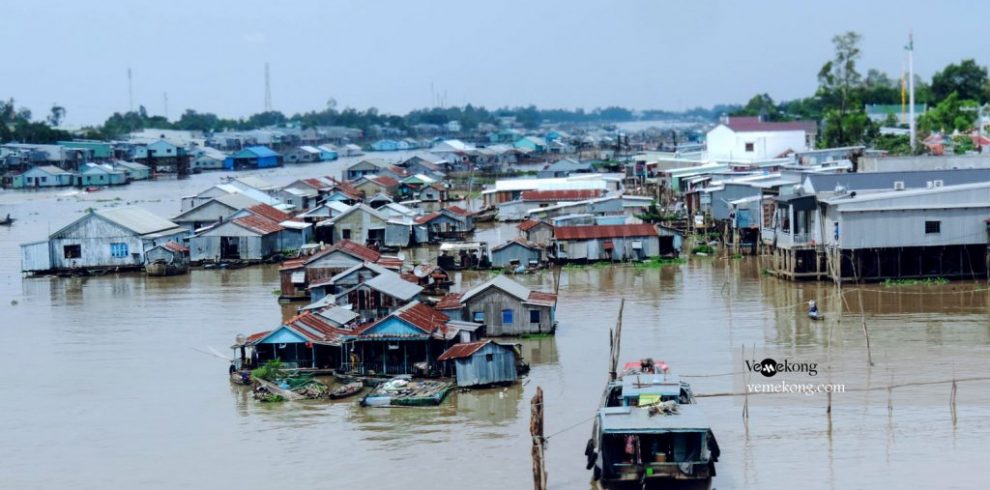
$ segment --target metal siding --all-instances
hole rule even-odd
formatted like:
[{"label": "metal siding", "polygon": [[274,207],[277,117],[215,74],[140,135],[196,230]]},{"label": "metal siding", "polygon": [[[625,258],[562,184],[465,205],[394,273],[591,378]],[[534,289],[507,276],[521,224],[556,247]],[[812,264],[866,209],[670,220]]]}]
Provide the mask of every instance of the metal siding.
[{"label": "metal siding", "polygon": [[530,260],[540,260],[540,250],[531,250],[519,244],[514,243],[492,253],[492,265],[495,267],[504,267],[510,264],[511,260],[519,260],[523,265],[527,264]]},{"label": "metal siding", "polygon": [[46,271],[52,269],[52,261],[50,245],[48,241],[39,242],[21,245],[22,272]]},{"label": "metal siding", "polygon": [[[486,330],[489,336],[518,335],[550,330],[542,324],[535,326],[530,325],[528,321],[528,308],[523,305],[522,301],[496,288],[491,288],[473,297],[467,302],[468,320],[472,320],[474,311],[484,311]],[[505,308],[513,311],[513,323],[509,325],[502,325],[502,312]]]},{"label": "metal siding", "polygon": [[[513,349],[492,344],[488,344],[467,359],[459,359],[455,361],[457,384],[462,387],[512,382],[517,379],[515,354]],[[492,354],[494,359],[490,362],[486,360],[487,354]]]},{"label": "metal siding", "polygon": [[[990,212],[990,206],[983,208],[935,210],[871,211],[848,213],[842,213],[840,224],[840,241],[842,249],[884,248],[965,245],[973,245],[986,244],[988,240],[986,218]],[[925,221],[941,221],[939,234],[925,234]],[[884,232],[878,233],[878,228]]]}]

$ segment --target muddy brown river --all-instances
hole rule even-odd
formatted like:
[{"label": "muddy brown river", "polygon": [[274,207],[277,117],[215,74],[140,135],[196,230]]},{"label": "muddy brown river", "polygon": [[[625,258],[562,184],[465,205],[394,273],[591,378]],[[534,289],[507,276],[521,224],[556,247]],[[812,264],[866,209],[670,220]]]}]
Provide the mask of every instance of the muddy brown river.
[{"label": "muddy brown river", "polygon": [[[583,453],[607,373],[609,329],[614,326],[620,298],[626,298],[622,359],[662,358],[701,395],[724,395],[745,391],[744,356],[818,364],[819,375],[787,374],[785,381],[845,384],[847,392],[833,395],[831,417],[826,416],[827,395],[792,393],[756,396],[699,396],[722,449],[713,488],[983,488],[990,441],[990,381],[959,382],[954,413],[950,406],[951,384],[925,384],[886,390],[887,385],[990,376],[990,308],[986,282],[955,282],[948,285],[889,287],[879,284],[847,287],[844,302],[830,283],[789,283],[762,275],[759,259],[691,258],[687,263],[645,270],[629,266],[569,268],[561,273],[557,336],[521,341],[532,370],[520,385],[453,394],[440,407],[423,409],[364,409],[356,401],[261,404],[227,381],[227,362],[210,354],[212,349],[226,356],[235,335],[272,328],[291,310],[276,303],[278,276],[274,265],[230,270],[195,270],[184,276],[157,278],[132,273],[86,278],[21,278],[18,243],[39,240],[94,207],[136,204],[167,217],[178,213],[180,198],[215,184],[224,173],[206,173],[181,181],[144,182],[84,195],[70,189],[0,193],[0,215],[11,213],[19,221],[0,230],[0,322],[5,343],[0,361],[2,402],[0,422],[0,489],[232,488],[531,489],[529,401],[538,385],[545,390],[548,482],[552,489],[593,489]],[[279,184],[298,176],[339,175],[343,162],[278,169],[257,174]],[[480,231],[479,238],[495,244],[516,234],[511,224]],[[548,273],[519,277],[526,284],[551,290],[554,277]],[[813,323],[803,312],[808,299],[816,299],[827,319]],[[460,287],[483,280],[486,276],[458,275]],[[874,366],[868,367],[864,321]],[[755,373],[750,382],[780,382]]]}]

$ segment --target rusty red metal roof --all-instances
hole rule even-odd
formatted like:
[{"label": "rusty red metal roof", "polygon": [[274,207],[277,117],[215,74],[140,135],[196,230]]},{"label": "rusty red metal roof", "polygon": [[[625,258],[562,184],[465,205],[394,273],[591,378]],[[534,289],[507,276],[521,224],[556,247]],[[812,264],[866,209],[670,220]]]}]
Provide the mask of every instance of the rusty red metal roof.
[{"label": "rusty red metal roof", "polygon": [[283,227],[276,222],[259,215],[251,215],[233,219],[234,222],[250,230],[260,234],[265,235],[278,232],[283,230]]},{"label": "rusty red metal roof", "polygon": [[542,223],[546,224],[551,227],[553,226],[540,220],[529,219],[520,223],[517,228],[522,231],[527,231],[533,228]]},{"label": "rusty red metal roof", "polygon": [[279,210],[267,204],[260,203],[250,207],[247,209],[254,214],[268,218],[268,219],[277,223],[291,219],[292,215]]},{"label": "rusty red metal roof", "polygon": [[293,258],[295,259],[290,259],[283,262],[280,267],[280,270],[291,270],[298,269],[303,267],[308,258]]},{"label": "rusty red metal roof", "polygon": [[381,257],[380,253],[356,242],[346,239],[342,239],[328,248],[322,250],[305,259],[305,263],[309,263],[338,250],[348,254],[363,261],[372,262],[377,262]]},{"label": "rusty red metal roof", "polygon": [[485,340],[467,343],[456,344],[445,351],[437,358],[437,361],[445,361],[466,358],[471,356],[493,341],[489,339]]},{"label": "rusty red metal roof", "polygon": [[168,241],[161,246],[170,251],[178,253],[189,253],[189,248],[178,243],[173,241]]},{"label": "rusty red metal roof", "polygon": [[435,212],[425,215],[417,216],[414,220],[416,224],[423,224],[429,222],[442,214],[439,212]]},{"label": "rusty red metal roof", "polygon": [[546,190],[542,191],[534,190],[523,191],[520,198],[524,201],[578,201],[596,198],[602,195],[601,189],[573,189],[571,190]]},{"label": "rusty red metal roof", "polygon": [[388,187],[395,187],[399,185],[399,181],[394,178],[390,176],[384,175],[375,176],[369,177],[369,180],[373,180],[383,186]]},{"label": "rusty red metal roof", "polygon": [[557,300],[557,296],[556,294],[537,291],[532,291],[527,299],[527,303],[548,306],[554,306]]},{"label": "rusty red metal roof", "polygon": [[301,179],[301,183],[302,182],[317,190],[327,190],[332,188],[331,183],[322,180],[317,178],[308,178],[306,179]]},{"label": "rusty red metal roof", "polygon": [[466,210],[458,206],[450,206],[443,208],[450,212],[461,216],[468,216],[470,213]]},{"label": "rusty red metal roof", "polygon": [[608,238],[636,237],[651,236],[657,236],[658,232],[655,226],[650,224],[628,224],[624,225],[597,225],[556,227],[554,230],[554,237],[559,240],[584,240]]},{"label": "rusty red metal roof", "polygon": [[758,117],[733,117],[729,116],[726,126],[736,132],[764,132],[791,131],[802,130],[808,132],[813,132],[817,131],[817,124],[813,121],[801,121],[773,122],[763,121]]},{"label": "rusty red metal roof", "polygon": [[464,293],[448,293],[437,303],[436,307],[438,310],[455,309],[459,309],[461,306],[460,301]]}]

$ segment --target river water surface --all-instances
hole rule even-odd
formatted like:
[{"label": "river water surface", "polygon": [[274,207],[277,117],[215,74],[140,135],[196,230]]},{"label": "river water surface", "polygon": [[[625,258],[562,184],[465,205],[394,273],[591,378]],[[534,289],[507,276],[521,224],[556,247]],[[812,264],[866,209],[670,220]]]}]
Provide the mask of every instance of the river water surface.
[{"label": "river water surface", "polygon": [[[644,270],[626,266],[565,269],[561,275],[557,336],[521,341],[532,371],[519,386],[453,394],[437,409],[362,409],[354,401],[259,404],[246,390],[228,384],[226,362],[208,353],[213,349],[225,355],[236,334],[269,329],[292,311],[277,304],[278,275],[274,265],[229,270],[195,270],[181,277],[149,278],[135,272],[87,278],[21,278],[18,243],[39,240],[78,217],[89,207],[135,204],[167,217],[178,213],[180,196],[193,194],[217,182],[222,174],[206,173],[181,181],[144,182],[85,195],[69,190],[0,193],[0,212],[19,218],[13,227],[0,229],[0,322],[5,343],[0,361],[2,404],[0,420],[0,488],[337,488],[413,489],[424,488],[530,489],[529,401],[538,385],[545,391],[549,483],[552,489],[593,489],[582,455],[607,372],[608,330],[614,326],[620,299],[626,298],[622,359],[662,358],[701,395],[742,391],[742,351],[822,364],[815,382],[844,383],[850,392],[834,395],[830,422],[825,395],[786,394],[750,397],[748,422],[742,418],[742,396],[699,397],[722,448],[714,488],[972,488],[985,486],[990,432],[990,382],[960,382],[954,419],[948,383],[884,390],[886,384],[983,376],[990,372],[990,305],[984,283],[892,288],[870,284],[841,298],[830,284],[795,284],[763,276],[758,259],[693,258],[684,264]],[[298,176],[339,175],[343,162],[262,171],[258,175],[283,185]],[[493,245],[516,234],[510,224],[478,233]],[[804,302],[816,298],[828,320],[811,323],[803,314]],[[520,277],[529,286],[553,289],[551,273]],[[868,369],[863,320],[868,326],[874,367]],[[481,275],[458,276],[460,288],[486,279]]]}]

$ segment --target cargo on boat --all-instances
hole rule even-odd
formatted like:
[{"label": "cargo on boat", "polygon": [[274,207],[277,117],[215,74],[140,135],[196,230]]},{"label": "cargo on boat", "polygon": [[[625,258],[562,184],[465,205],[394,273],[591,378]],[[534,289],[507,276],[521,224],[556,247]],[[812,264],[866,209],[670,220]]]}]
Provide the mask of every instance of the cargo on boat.
[{"label": "cargo on boat", "polygon": [[378,386],[361,400],[361,405],[368,407],[402,407],[435,406],[440,404],[452,387],[451,383],[445,381],[416,379],[406,376],[399,376]]}]

